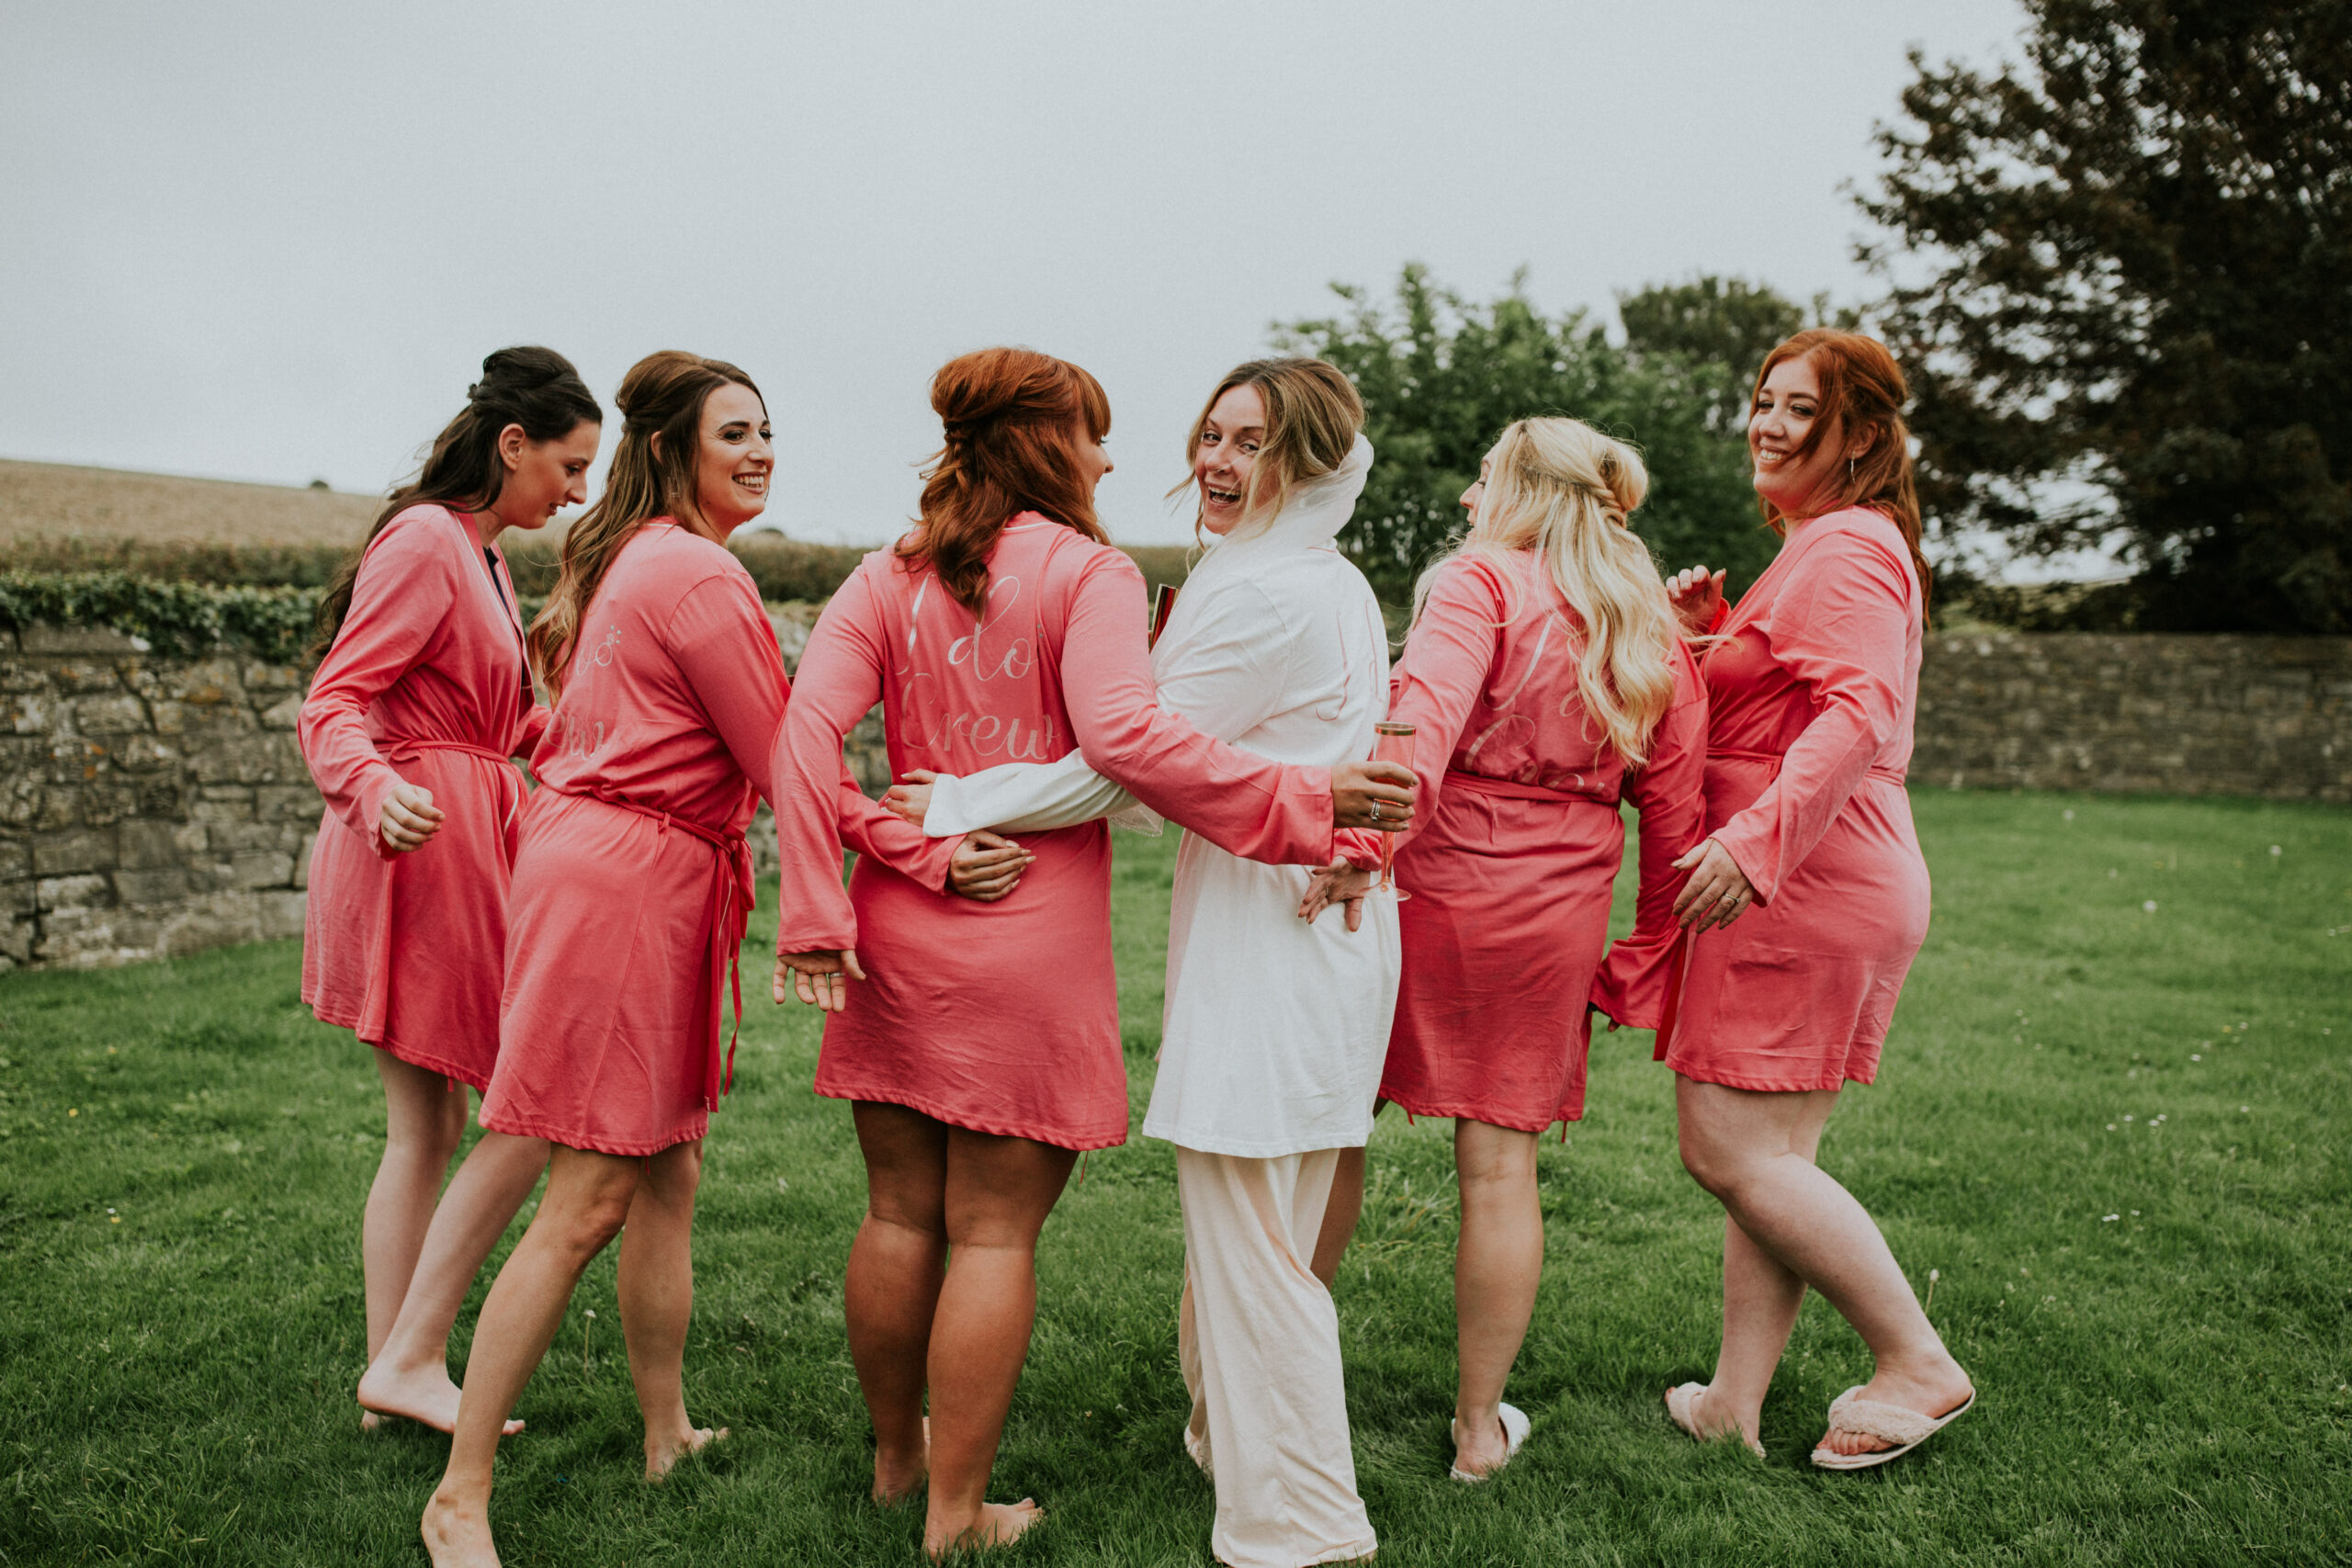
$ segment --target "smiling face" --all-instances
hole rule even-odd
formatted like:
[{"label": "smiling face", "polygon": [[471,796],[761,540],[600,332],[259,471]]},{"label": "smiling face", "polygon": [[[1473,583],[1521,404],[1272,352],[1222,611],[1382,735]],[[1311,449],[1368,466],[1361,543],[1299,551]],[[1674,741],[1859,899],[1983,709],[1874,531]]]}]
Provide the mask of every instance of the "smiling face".
[{"label": "smiling face", "polygon": [[1849,460],[1868,450],[1871,433],[1867,429],[1849,433],[1834,415],[1823,427],[1822,393],[1818,373],[1810,355],[1785,359],[1773,366],[1756,395],[1747,429],[1754,487],[1759,496],[1789,519],[1800,521],[1822,514],[1838,504],[1839,486]]},{"label": "smiling face", "polygon": [[1264,399],[1255,386],[1244,384],[1227,389],[1205,415],[1193,455],[1193,472],[1200,497],[1200,525],[1212,535],[1226,536],[1243,519],[1255,463],[1267,434]]},{"label": "smiling face", "polygon": [[1075,427],[1072,448],[1078,471],[1089,498],[1092,496],[1102,479],[1114,471],[1114,464],[1107,449],[1105,438],[1095,434],[1086,417],[1081,415]]},{"label": "smiling face", "polygon": [[763,405],[754,391],[730,381],[713,390],[705,400],[700,419],[695,473],[695,507],[716,537],[722,542],[737,527],[759,515],[767,505],[773,465],[772,432]]},{"label": "smiling face", "polygon": [[603,427],[597,421],[582,420],[563,436],[542,442],[530,441],[520,424],[509,424],[500,434],[497,449],[504,472],[498,496],[487,510],[499,527],[538,530],[565,505],[583,505],[587,500],[585,474],[596,457]]}]

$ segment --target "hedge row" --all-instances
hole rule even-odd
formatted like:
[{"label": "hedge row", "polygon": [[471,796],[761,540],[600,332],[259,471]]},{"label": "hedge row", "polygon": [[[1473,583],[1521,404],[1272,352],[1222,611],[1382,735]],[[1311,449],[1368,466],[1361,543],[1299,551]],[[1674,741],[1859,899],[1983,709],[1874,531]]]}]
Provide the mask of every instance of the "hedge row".
[{"label": "hedge row", "polygon": [[154,651],[193,657],[225,644],[279,662],[297,660],[310,638],[322,590],[315,586],[263,586],[158,581],[121,571],[45,573],[0,571],[0,623],[17,629],[35,624],[107,628],[142,639]]},{"label": "hedge row", "polygon": [[[348,555],[344,547],[198,545],[74,538],[16,540],[0,547],[0,570],[28,576],[125,577],[158,582],[266,588],[320,588],[330,582]],[[803,543],[766,534],[739,537],[732,546],[769,602],[821,601],[830,597],[866,551],[862,547]],[[519,594],[543,595],[553,588],[559,567],[557,542],[535,536],[508,537],[505,551]],[[1128,550],[1151,582],[1182,582],[1186,571],[1185,551],[1178,547],[1147,547]]]},{"label": "hedge row", "polygon": [[[127,570],[36,571],[17,568],[0,571],[0,626],[19,629],[35,624],[107,628],[141,639],[157,653],[192,657],[225,645],[275,661],[297,662],[311,640],[324,581],[280,581],[275,583],[164,580]],[[820,601],[828,597],[863,552],[845,547],[781,544],[738,549],[767,601]],[[1182,581],[1184,567],[1182,550],[1133,550],[1148,581]],[[553,581],[553,570],[526,577],[523,562],[511,558],[520,606],[526,617],[536,614]],[[847,565],[827,561],[816,553],[828,550],[847,558]],[[248,552],[222,551],[222,556],[245,565]]]}]

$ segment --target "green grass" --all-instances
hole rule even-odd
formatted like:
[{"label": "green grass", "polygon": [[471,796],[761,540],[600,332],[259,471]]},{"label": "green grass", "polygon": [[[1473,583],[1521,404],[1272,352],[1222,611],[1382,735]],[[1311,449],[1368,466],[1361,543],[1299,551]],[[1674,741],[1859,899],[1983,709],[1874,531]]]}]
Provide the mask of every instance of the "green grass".
[{"label": "green grass", "polygon": [[[1589,1119],[1542,1152],[1550,1266],[1511,1396],[1535,1416],[1534,1441],[1503,1478],[1474,1491],[1443,1480],[1452,1386],[1452,1191],[1446,1125],[1383,1118],[1364,1224],[1339,1286],[1359,1469],[1387,1563],[2343,1562],[2352,1480],[2352,1191],[2346,1158],[2352,1024],[2352,813],[2265,804],[1921,793],[1917,815],[1937,883],[1935,923],[1903,1003],[1880,1086],[1847,1097],[1822,1158],[1874,1211],[1950,1340],[1984,1391],[1979,1408],[1912,1461],[1857,1476],[1821,1475],[1804,1462],[1829,1397],[1867,1374],[1862,1347],[1821,1303],[1809,1303],[1764,1416],[1770,1461],[1681,1439],[1663,1418],[1659,1391],[1706,1371],[1714,1348],[1719,1216],[1678,1168],[1668,1077],[1638,1034],[1597,1046]],[[412,1427],[365,1437],[348,1398],[363,1356],[357,1213],[381,1139],[382,1107],[363,1052],[299,1006],[299,952],[277,944],[107,973],[0,976],[0,1562],[418,1563],[413,1521],[441,1465],[443,1441]],[[664,1489],[644,1487],[607,1257],[592,1270],[502,1459],[495,1517],[511,1564],[914,1562],[920,1513],[866,1505],[867,1431],[843,1345],[838,1279],[863,1192],[845,1107],[808,1094],[817,1034],[810,1016],[754,1004],[733,1095],[714,1125],[700,1216],[690,1405],[736,1436]],[[1095,1156],[1046,1233],[1038,1333],[999,1466],[1001,1495],[1037,1495],[1054,1517],[1015,1562],[1205,1562],[1211,1496],[1177,1442],[1185,1404],[1173,1349],[1181,1233],[1168,1148],[1141,1141]],[[1117,915],[1134,1094],[1148,1092],[1170,840],[1121,840]]]}]

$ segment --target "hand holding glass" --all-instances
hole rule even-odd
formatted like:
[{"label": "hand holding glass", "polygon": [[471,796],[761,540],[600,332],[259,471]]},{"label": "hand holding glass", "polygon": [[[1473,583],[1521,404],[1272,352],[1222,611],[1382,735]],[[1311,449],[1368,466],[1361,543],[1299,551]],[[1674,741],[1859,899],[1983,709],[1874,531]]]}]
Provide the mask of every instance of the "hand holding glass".
[{"label": "hand holding glass", "polygon": [[[1412,767],[1416,728],[1408,724],[1382,722],[1375,725],[1375,741],[1372,761],[1396,763],[1408,768]],[[1380,876],[1375,887],[1384,891],[1393,891],[1399,901],[1410,898],[1409,893],[1395,888],[1393,879],[1394,829],[1384,829],[1381,850]]]}]

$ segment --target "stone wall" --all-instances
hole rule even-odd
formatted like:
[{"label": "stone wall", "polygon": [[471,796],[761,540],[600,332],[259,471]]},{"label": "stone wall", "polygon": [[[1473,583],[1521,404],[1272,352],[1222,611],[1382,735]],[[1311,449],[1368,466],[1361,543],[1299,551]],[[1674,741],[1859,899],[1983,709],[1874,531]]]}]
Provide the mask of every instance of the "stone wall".
[{"label": "stone wall", "polygon": [[[202,660],[156,658],[131,639],[106,630],[34,626],[17,632],[0,626],[0,967],[107,965],[178,955],[231,942],[299,936],[302,930],[310,849],[323,810],[294,739],[307,671],[226,652]],[[855,773],[872,794],[888,783],[877,710],[852,734],[847,750]],[[770,610],[788,664],[796,668],[814,611],[795,604]],[[775,872],[773,824],[763,806],[751,839],[762,875]]]},{"label": "stone wall", "polygon": [[292,735],[305,680],[301,669],[227,654],[199,660],[153,659],[130,639],[109,631],[36,626],[0,635],[0,968],[27,964],[97,965],[177,954],[230,942],[300,934],[309,845],[322,809]]},{"label": "stone wall", "polygon": [[[106,965],[184,953],[223,943],[300,934],[310,847],[322,809],[294,741],[304,671],[226,653],[198,660],[160,659],[112,632],[37,627],[0,634],[0,965]],[[1912,781],[1919,787],[2015,787],[2243,795],[2352,803],[2352,638],[1940,634],[1928,639]],[[871,794],[888,782],[878,716],[870,715],[850,739],[852,766]],[[772,610],[787,663],[796,667],[812,612],[791,605]],[[751,838],[763,875],[774,874],[774,832],[763,807]]]},{"label": "stone wall", "polygon": [[1911,782],[1921,787],[1996,787],[2240,795],[2352,803],[2352,637],[2052,634],[1934,634],[1926,648]]}]

